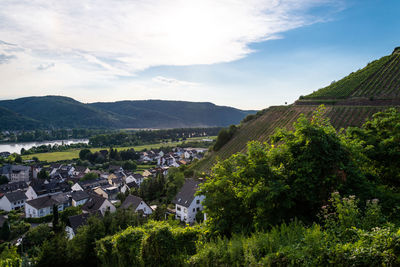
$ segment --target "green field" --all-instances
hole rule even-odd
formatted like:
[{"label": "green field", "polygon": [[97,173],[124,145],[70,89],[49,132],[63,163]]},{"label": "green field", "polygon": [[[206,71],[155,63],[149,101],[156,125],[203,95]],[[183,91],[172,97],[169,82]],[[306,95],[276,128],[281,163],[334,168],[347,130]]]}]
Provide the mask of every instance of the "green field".
[{"label": "green field", "polygon": [[[36,157],[41,161],[54,162],[58,161],[69,160],[79,158],[80,149],[71,149],[64,151],[58,152],[40,153],[22,156],[23,160],[27,160]],[[134,146],[120,147],[116,147],[117,150],[125,150],[133,148],[137,151],[140,151],[144,149],[157,149],[163,146],[176,146],[181,144],[184,142],[181,141],[177,142],[157,143],[144,145]],[[216,136],[209,137],[198,137],[188,138],[185,142],[192,141],[199,141],[206,138],[209,139],[216,139]],[[90,150],[93,152],[99,151],[103,149],[109,149],[107,148],[91,148]]]}]

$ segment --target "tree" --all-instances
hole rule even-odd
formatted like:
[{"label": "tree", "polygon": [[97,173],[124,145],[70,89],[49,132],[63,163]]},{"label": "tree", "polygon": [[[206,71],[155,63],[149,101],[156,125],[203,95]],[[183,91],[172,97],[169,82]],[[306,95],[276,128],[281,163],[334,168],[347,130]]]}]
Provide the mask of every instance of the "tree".
[{"label": "tree", "polygon": [[14,160],[15,163],[22,163],[22,159],[21,155],[16,155],[15,159]]},{"label": "tree", "polygon": [[89,155],[92,154],[90,150],[88,149],[82,149],[79,153],[79,157],[81,160],[85,160],[89,159]]},{"label": "tree", "polygon": [[37,178],[42,179],[48,179],[49,177],[49,173],[43,168],[42,168],[37,175]]},{"label": "tree", "polygon": [[53,238],[46,240],[41,247],[39,251],[39,255],[37,261],[36,266],[50,267],[55,266],[70,266],[71,264],[68,257],[67,253],[67,240],[64,233],[60,233]]},{"label": "tree", "polygon": [[44,241],[48,240],[53,237],[54,237],[54,233],[51,228],[46,224],[41,224],[36,227],[32,228],[28,231],[23,239],[23,243],[24,251],[28,251],[34,247],[38,247],[42,245]]},{"label": "tree", "polygon": [[86,174],[79,180],[83,181],[96,179],[100,176],[97,173],[91,172]]},{"label": "tree", "polygon": [[388,186],[394,186],[400,189],[400,112],[394,108],[387,109],[388,110],[374,114],[371,120],[367,121],[361,128],[350,128],[346,134],[346,138],[351,142],[356,142],[358,145],[358,149],[368,158],[362,162],[365,169],[368,169],[369,174],[375,177]]},{"label": "tree", "polygon": [[7,177],[3,175],[1,176],[0,177],[0,185],[5,184],[7,184],[9,181]]},{"label": "tree", "polygon": [[0,236],[2,240],[7,241],[10,237],[10,229],[9,225],[8,220],[6,220],[3,225],[0,231]]},{"label": "tree", "polygon": [[128,160],[124,162],[123,167],[124,170],[135,171],[137,168],[137,164],[132,160]]},{"label": "tree", "polygon": [[217,151],[225,145],[233,136],[237,129],[235,125],[231,125],[229,128],[225,128],[220,131],[217,137],[217,140],[213,147],[214,151]]},{"label": "tree", "polygon": [[101,220],[95,216],[91,216],[87,221],[87,225],[79,227],[76,235],[68,244],[68,257],[74,265],[81,266],[97,266],[97,260],[95,251],[96,241],[104,237],[106,234],[104,225]]},{"label": "tree", "polygon": [[53,228],[54,232],[58,232],[59,228],[59,217],[58,206],[55,204],[53,204],[53,221],[52,219]]},{"label": "tree", "polygon": [[342,195],[356,194],[365,198],[371,196],[371,190],[368,182],[353,162],[348,148],[344,142],[340,139],[335,130],[323,116],[324,108],[320,107],[309,121],[305,116],[301,116],[294,125],[294,131],[279,130],[272,138],[272,144],[253,142],[249,142],[246,155],[239,153],[215,165],[210,176],[202,186],[198,194],[205,195],[204,205],[208,220],[205,222],[214,233],[226,235],[236,232],[250,232],[254,230],[261,230],[296,217],[306,222],[310,222],[315,219],[322,205],[326,203],[333,191],[339,191]]}]

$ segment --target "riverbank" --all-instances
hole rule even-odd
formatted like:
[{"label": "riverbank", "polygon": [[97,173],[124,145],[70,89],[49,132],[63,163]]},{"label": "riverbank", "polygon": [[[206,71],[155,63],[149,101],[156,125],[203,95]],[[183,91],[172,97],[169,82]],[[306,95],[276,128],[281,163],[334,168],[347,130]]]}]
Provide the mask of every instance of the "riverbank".
[{"label": "riverbank", "polygon": [[[80,149],[71,149],[69,150],[57,152],[39,153],[21,156],[23,160],[29,160],[35,157],[42,161],[53,162],[66,160],[70,160],[79,158]],[[217,136],[212,136],[210,137],[200,137],[188,138],[185,141],[171,142],[156,143],[143,145],[134,146],[116,147],[115,148],[120,151],[121,150],[125,150],[133,148],[136,151],[140,151],[144,149],[150,150],[151,149],[157,149],[161,147],[174,147],[180,145],[185,142],[193,142],[200,141],[206,139],[215,140]],[[100,147],[96,148],[89,148],[92,153],[98,151],[109,148],[103,148]]]}]

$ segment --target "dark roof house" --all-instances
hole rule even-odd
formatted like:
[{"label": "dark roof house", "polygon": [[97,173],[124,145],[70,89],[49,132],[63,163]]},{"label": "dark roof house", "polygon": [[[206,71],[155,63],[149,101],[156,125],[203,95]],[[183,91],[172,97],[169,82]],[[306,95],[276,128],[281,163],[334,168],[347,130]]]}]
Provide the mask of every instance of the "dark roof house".
[{"label": "dark roof house", "polygon": [[27,183],[24,181],[18,181],[20,182],[16,182],[0,185],[0,193],[4,193],[11,192],[19,190],[26,190],[28,187]]},{"label": "dark roof house", "polygon": [[5,197],[11,202],[23,201],[27,199],[27,198],[24,192],[22,191],[17,191],[13,192],[7,193],[3,196]]},{"label": "dark roof house", "polygon": [[174,204],[180,205],[185,207],[189,207],[195,197],[196,192],[199,188],[199,184],[201,184],[201,181],[196,180],[192,179],[186,179],[186,180],[183,186],[173,201]]},{"label": "dark roof house", "polygon": [[98,211],[94,213],[84,213],[77,215],[68,217],[68,226],[70,226],[76,234],[77,229],[81,226],[86,225],[86,223],[90,216],[96,216],[100,218],[102,217],[102,215],[100,211]]},{"label": "dark roof house", "polygon": [[136,209],[140,204],[143,200],[143,199],[137,196],[132,195],[128,195],[124,202],[121,204],[121,208],[127,209],[129,208],[133,208],[133,210],[137,210]]},{"label": "dark roof house", "polygon": [[71,194],[72,199],[77,202],[82,200],[87,199],[89,198],[89,194],[87,192],[83,191],[73,191]]},{"label": "dark roof house", "polygon": [[42,197],[31,200],[26,201],[26,203],[38,210],[44,208],[48,207],[52,207],[54,205],[58,205],[58,202],[55,200],[50,196],[44,196],[46,197]]}]

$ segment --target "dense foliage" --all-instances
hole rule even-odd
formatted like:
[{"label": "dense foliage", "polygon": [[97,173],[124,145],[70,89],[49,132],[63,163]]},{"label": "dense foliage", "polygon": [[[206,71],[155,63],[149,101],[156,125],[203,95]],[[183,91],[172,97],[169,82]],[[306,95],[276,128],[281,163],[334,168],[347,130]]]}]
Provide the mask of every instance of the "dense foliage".
[{"label": "dense foliage", "polygon": [[46,129],[64,129],[79,128],[102,129],[151,128],[155,129],[166,128],[191,127],[202,127],[225,126],[238,123],[247,115],[254,111],[245,111],[229,107],[217,106],[211,103],[196,102],[152,100],[142,101],[124,101],[105,103],[97,103],[85,104],[77,101],[71,98],[59,96],[45,96],[41,97],[28,97],[11,100],[6,100],[0,101],[0,130],[23,130]]},{"label": "dense foliage", "polygon": [[232,125],[228,128],[225,128],[221,130],[218,134],[218,136],[216,142],[213,147],[213,151],[217,151],[223,146],[232,138],[235,133],[237,129],[238,128],[234,125]]},{"label": "dense foliage", "polygon": [[163,130],[132,131],[128,132],[123,131],[114,133],[97,135],[90,138],[89,143],[93,146],[103,147],[106,146],[126,146],[143,144],[154,143],[158,143],[164,141],[177,141],[182,139],[184,140],[187,138],[192,137],[215,136],[221,128],[219,127],[215,127],[211,128],[183,128]]},{"label": "dense foliage", "polygon": [[[165,218],[166,205],[161,205],[149,218],[167,221],[157,222],[144,218],[130,210],[119,209],[113,214],[108,213],[101,219],[93,215],[85,226],[80,227],[74,239],[68,240],[60,229],[67,217],[62,213],[57,228],[44,225],[31,229],[26,233],[24,243],[30,262],[39,266],[163,266],[400,266],[400,189],[397,176],[400,127],[400,112],[392,109],[377,114],[360,128],[353,128],[337,133],[323,114],[324,108],[320,107],[310,119],[302,115],[294,125],[293,131],[278,130],[269,143],[250,142],[246,154],[238,153],[217,164],[198,192],[205,195],[204,205],[207,218],[204,224],[181,227],[176,220]],[[166,178],[162,175],[147,179],[136,193],[148,200],[158,203],[169,203],[181,186],[189,169],[171,169]],[[9,261],[18,264],[24,260],[11,248],[1,247],[0,261],[3,266]],[[20,235],[28,230],[24,224],[15,224],[16,214],[10,213],[11,230]],[[80,210],[70,210],[72,215]]]},{"label": "dense foliage", "polygon": [[93,129],[77,129],[68,129],[38,130],[38,129],[30,131],[5,132],[0,133],[0,141],[9,142],[35,142],[55,140],[76,139],[82,139],[91,137],[91,136],[109,132],[109,130]]}]

